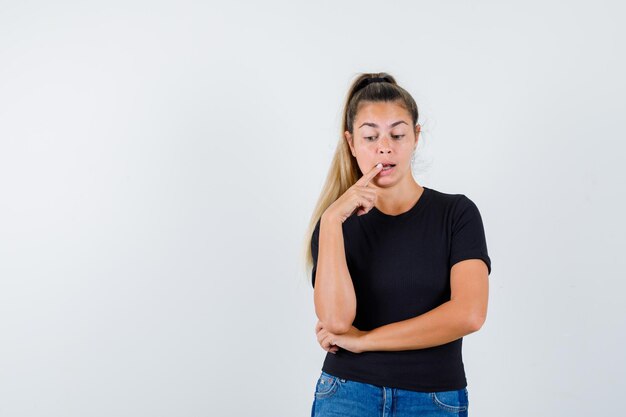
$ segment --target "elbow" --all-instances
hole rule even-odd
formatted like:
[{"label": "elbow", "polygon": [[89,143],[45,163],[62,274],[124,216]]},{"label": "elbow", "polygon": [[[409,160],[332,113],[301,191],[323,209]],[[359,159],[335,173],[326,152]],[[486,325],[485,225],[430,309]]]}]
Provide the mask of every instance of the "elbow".
[{"label": "elbow", "polygon": [[470,333],[472,333],[478,331],[483,325],[485,321],[485,316],[477,314],[470,314],[472,315],[468,315],[468,328]]},{"label": "elbow", "polygon": [[330,332],[336,334],[342,334],[348,332],[352,326],[356,316],[356,308],[345,308],[337,308],[334,304],[327,305],[319,302],[315,302],[315,311],[318,318],[324,325],[324,328]]},{"label": "elbow", "polygon": [[457,305],[458,322],[462,323],[461,325],[467,334],[475,332],[481,329],[486,319],[486,308],[483,307],[474,303],[465,303],[461,301]]},{"label": "elbow", "polygon": [[354,320],[349,320],[341,319],[330,317],[324,317],[319,319],[323,324],[323,328],[330,332],[334,334],[342,334],[348,332],[350,329]]},{"label": "elbow", "polygon": [[331,322],[331,324],[328,328],[328,331],[335,334],[342,334],[347,333],[350,329],[352,325],[352,322],[342,321]]}]

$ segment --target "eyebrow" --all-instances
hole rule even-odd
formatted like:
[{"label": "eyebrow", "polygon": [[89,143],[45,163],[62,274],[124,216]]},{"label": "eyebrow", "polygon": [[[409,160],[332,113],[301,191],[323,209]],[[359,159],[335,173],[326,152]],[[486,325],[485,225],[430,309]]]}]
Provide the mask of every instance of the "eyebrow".
[{"label": "eyebrow", "polygon": [[[359,126],[359,129],[364,126],[367,126],[365,125],[376,128],[380,127],[377,124],[369,122],[366,122]],[[395,127],[395,126],[400,124],[403,123],[408,125],[405,121],[401,120],[395,122],[388,126],[391,128]]]}]

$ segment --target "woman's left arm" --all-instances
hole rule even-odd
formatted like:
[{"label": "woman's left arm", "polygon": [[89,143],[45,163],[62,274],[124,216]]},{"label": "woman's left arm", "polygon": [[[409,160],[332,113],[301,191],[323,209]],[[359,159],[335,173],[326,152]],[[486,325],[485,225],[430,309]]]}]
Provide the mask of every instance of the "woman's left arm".
[{"label": "woman's left arm", "polygon": [[481,259],[469,259],[456,263],[451,269],[451,300],[421,315],[405,320],[385,325],[372,330],[362,335],[362,351],[379,350],[395,351],[399,350],[420,349],[440,345],[451,342],[471,333],[478,331],[486,320],[488,299],[488,270],[486,265]]},{"label": "woman's left arm", "polygon": [[353,326],[347,333],[335,334],[328,332],[321,327],[316,328],[319,343],[326,349],[335,345],[356,353],[367,351],[393,351],[421,349],[448,343],[479,330],[486,319],[488,298],[488,270],[486,264],[480,259],[468,259],[455,263],[451,269],[451,299],[428,312],[412,318],[388,324],[369,331],[360,331]]}]

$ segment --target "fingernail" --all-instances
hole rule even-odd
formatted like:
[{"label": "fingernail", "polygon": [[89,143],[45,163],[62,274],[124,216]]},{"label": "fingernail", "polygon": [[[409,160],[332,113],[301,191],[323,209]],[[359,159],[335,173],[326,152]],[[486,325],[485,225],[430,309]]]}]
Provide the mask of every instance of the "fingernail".
[{"label": "fingernail", "polygon": [[382,167],[382,164],[380,163],[375,166],[378,168]]}]

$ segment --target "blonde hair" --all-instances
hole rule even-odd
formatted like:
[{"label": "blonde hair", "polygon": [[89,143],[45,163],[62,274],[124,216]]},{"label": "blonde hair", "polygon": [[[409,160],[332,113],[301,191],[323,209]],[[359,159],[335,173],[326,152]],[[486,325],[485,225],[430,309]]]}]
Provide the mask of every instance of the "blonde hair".
[{"label": "blonde hair", "polygon": [[[380,73],[362,73],[356,76],[349,89],[344,103],[342,123],[340,137],[323,187],[309,222],[306,232],[302,251],[306,270],[310,279],[313,263],[311,248],[311,239],[317,223],[326,209],[360,178],[362,174],[345,138],[344,132],[349,131],[352,135],[354,120],[362,102],[397,102],[405,107],[413,119],[413,127],[417,124],[419,113],[414,99],[407,91],[398,85],[394,77],[385,72]],[[382,78],[385,82],[371,82],[371,78]]]}]

